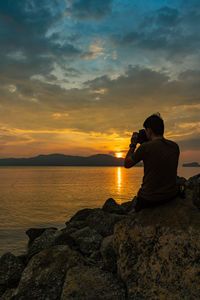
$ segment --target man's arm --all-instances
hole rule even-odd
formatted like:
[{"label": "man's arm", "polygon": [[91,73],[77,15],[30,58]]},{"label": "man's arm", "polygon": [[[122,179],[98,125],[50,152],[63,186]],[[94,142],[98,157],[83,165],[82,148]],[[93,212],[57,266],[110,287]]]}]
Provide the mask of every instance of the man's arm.
[{"label": "man's arm", "polygon": [[135,165],[140,161],[144,159],[145,151],[144,146],[145,142],[144,144],[139,146],[136,151],[135,151],[138,139],[138,133],[134,131],[131,140],[131,144],[129,146],[130,148],[128,152],[124,161],[124,167],[126,168],[130,168]]},{"label": "man's arm", "polygon": [[136,144],[131,147],[130,148],[125,158],[124,163],[124,167],[126,168],[130,168],[136,164],[137,162],[134,161],[132,157],[133,154],[135,150],[136,146]]}]

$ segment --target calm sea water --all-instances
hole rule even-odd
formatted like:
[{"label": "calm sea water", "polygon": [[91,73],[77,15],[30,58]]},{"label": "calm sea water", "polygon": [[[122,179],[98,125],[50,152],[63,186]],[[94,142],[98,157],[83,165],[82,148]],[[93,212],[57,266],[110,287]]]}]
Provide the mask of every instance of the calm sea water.
[{"label": "calm sea water", "polygon": [[[24,232],[31,227],[40,227],[53,226],[59,228],[65,228],[65,222],[78,210],[88,207],[90,208],[101,207],[108,198],[112,197],[120,204],[124,202],[132,200],[141,185],[143,173],[143,167],[138,167],[127,169],[120,167],[0,167],[0,256],[4,253],[8,251],[18,255],[24,252],[28,238]],[[200,173],[200,168],[184,168],[180,167],[178,171],[178,175],[188,178],[196,174]]]}]

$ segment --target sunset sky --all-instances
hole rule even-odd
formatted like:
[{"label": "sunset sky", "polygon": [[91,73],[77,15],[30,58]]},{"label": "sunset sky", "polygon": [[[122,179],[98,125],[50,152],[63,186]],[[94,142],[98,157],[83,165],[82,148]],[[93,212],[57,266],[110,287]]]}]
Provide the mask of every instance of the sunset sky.
[{"label": "sunset sky", "polygon": [[200,0],[147,0],[50,0],[2,0],[0,4],[0,158],[9,157],[28,157],[40,154],[57,153],[85,156],[98,153],[113,154],[127,151],[132,132],[141,129],[145,119],[153,113],[160,112],[165,122],[165,137],[177,142],[181,150],[181,162],[200,161]]}]

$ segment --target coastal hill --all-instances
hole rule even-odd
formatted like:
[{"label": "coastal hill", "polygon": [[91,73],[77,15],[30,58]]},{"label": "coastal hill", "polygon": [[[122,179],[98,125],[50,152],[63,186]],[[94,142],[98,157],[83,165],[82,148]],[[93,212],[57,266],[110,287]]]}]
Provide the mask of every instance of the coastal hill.
[{"label": "coastal hill", "polygon": [[26,231],[28,237],[27,250],[23,255],[15,256],[9,251],[0,257],[0,300],[40,300],[44,299],[55,300],[86,300],[91,299],[108,300],[177,299],[200,299],[200,237],[199,233],[200,227],[200,174],[188,179],[177,177],[177,184],[185,187],[185,193],[166,203],[156,207],[143,209],[136,213],[134,209],[135,199],[126,203],[118,204],[110,197],[101,208],[84,208],[66,220],[65,225],[61,230],[53,227],[45,228],[31,228]]},{"label": "coastal hill", "polygon": [[[8,158],[0,159],[0,166],[123,166],[124,164],[124,158],[118,158],[110,155],[104,154],[98,154],[90,156],[85,157],[81,156],[76,156],[60,154],[49,154],[47,155],[39,155],[34,157],[26,158]],[[142,164],[141,163],[136,166],[141,166]]]}]

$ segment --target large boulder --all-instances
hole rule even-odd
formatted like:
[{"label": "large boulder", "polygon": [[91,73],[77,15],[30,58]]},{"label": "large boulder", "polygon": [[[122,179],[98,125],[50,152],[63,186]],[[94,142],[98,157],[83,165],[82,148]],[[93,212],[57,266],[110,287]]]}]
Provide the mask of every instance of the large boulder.
[{"label": "large boulder", "polygon": [[6,289],[14,287],[16,287],[19,281],[24,268],[25,267],[19,258],[9,252],[6,252],[0,259],[0,296],[4,293]]},{"label": "large boulder", "polygon": [[48,229],[57,230],[57,228],[53,227],[49,227],[45,228],[31,228],[26,231],[26,235],[27,234],[29,238],[28,247],[30,247],[33,241],[37,238],[44,233],[44,231]]},{"label": "large boulder", "polygon": [[182,199],[178,197],[171,202],[152,208],[147,208],[131,215],[115,225],[113,242],[113,246],[117,257],[117,270],[118,274],[126,285],[128,299],[200,299],[200,237],[199,233],[200,225],[200,212],[194,205],[191,198]]},{"label": "large boulder", "polygon": [[110,235],[114,234],[113,233],[115,223],[116,223],[126,216],[113,213],[110,213],[106,212],[99,208],[96,209],[93,209],[93,212],[87,217],[86,222],[89,227],[93,228],[100,234],[104,237]]},{"label": "large boulder", "polygon": [[104,237],[113,234],[114,225],[123,218],[125,217],[125,215],[113,213],[110,213],[99,208],[94,208],[96,209],[84,209],[77,212],[70,220],[66,222],[66,228],[61,230],[64,232],[68,232],[71,236],[72,233],[72,235],[79,229],[81,229],[88,226],[92,229],[95,229],[98,233]]},{"label": "large boulder", "polygon": [[100,248],[101,242],[103,237],[97,232],[89,227],[85,227],[71,234],[72,237],[79,246],[79,248],[81,251],[83,253],[87,255],[91,255],[92,253],[96,251]]},{"label": "large boulder", "polygon": [[114,273],[117,271],[117,258],[115,252],[113,248],[113,235],[111,235],[104,238],[101,244],[100,252],[103,260],[103,265],[104,269]]},{"label": "large boulder", "polygon": [[12,297],[14,294],[16,289],[12,288],[11,289],[7,289],[3,295],[1,296],[1,300],[8,300],[12,299]]},{"label": "large boulder", "polygon": [[56,238],[57,238],[57,234],[60,234],[58,230],[57,232],[57,229],[48,228],[50,229],[46,229],[43,233],[33,240],[28,249],[27,257],[29,260],[32,256],[41,251],[48,248],[53,245]]},{"label": "large boulder", "polygon": [[123,206],[121,206],[118,204],[116,202],[113,198],[108,198],[110,199],[107,199],[102,208],[102,210],[110,213],[122,214],[126,213],[125,212],[122,207]]},{"label": "large boulder", "polygon": [[99,268],[95,266],[84,266],[78,265],[68,271],[65,282],[63,286],[63,292],[62,290],[61,300],[126,300],[124,287],[122,283],[114,277],[111,273],[103,271]]},{"label": "large boulder", "polygon": [[87,208],[80,210],[78,212],[77,211],[75,215],[71,217],[70,222],[81,221],[85,221],[88,216],[92,213],[93,209]]},{"label": "large boulder", "polygon": [[132,201],[125,202],[121,204],[121,206],[125,213],[129,213],[130,211],[134,209],[135,205],[135,204],[137,197],[135,196]]},{"label": "large boulder", "polygon": [[46,250],[44,250],[37,254],[32,257],[27,266],[24,270],[20,281],[18,286],[10,300],[48,300],[60,300],[60,296],[62,292],[63,283],[64,283],[67,271],[71,268],[75,267],[76,265],[84,263],[81,255],[77,252],[71,249],[67,246],[56,246]]},{"label": "large boulder", "polygon": [[194,204],[196,206],[200,209],[200,174],[193,176],[189,178],[186,184],[186,190],[187,194],[191,197]]},{"label": "large boulder", "polygon": [[76,242],[71,235],[68,234],[68,232],[62,232],[61,230],[61,234],[58,235],[53,242],[53,245],[67,245],[72,249],[76,249],[74,250],[78,249],[78,246]]}]

